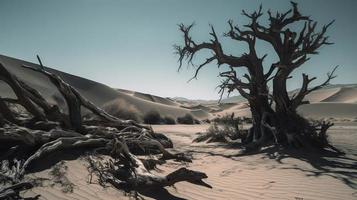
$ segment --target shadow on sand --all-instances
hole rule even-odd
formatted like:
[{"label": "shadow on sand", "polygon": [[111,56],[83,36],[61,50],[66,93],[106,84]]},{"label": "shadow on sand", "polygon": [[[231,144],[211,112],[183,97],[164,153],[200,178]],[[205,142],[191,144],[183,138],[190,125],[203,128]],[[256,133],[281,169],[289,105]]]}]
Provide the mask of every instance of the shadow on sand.
[{"label": "shadow on sand", "polygon": [[184,198],[178,197],[171,194],[167,189],[163,188],[157,188],[157,189],[141,191],[137,191],[139,194],[144,196],[146,196],[141,198],[144,199],[146,198],[144,197],[154,198],[152,199],[161,200],[187,200]]},{"label": "shadow on sand", "polygon": [[[238,144],[232,145],[220,143],[213,143],[212,145],[199,147],[197,150],[189,150],[186,152],[195,153],[201,153],[213,156],[221,156],[235,160],[240,157],[255,155],[261,155],[265,158],[274,160],[280,165],[276,166],[280,169],[293,169],[298,170],[309,176],[313,176],[317,177],[322,176],[329,176],[339,180],[353,189],[357,189],[357,156],[351,153],[344,155],[328,150],[318,150],[314,148],[305,147],[300,149],[292,148],[279,148],[275,146],[270,146],[255,152],[243,153],[239,150],[242,145]],[[300,160],[311,165],[312,166],[300,165],[291,165],[283,160],[287,159],[287,158]],[[234,154],[226,154],[226,152],[221,152],[217,153],[211,149],[215,146],[229,150],[236,149],[238,153]]]},{"label": "shadow on sand", "polygon": [[[85,150],[81,151],[81,150],[72,151],[74,150],[65,150],[65,151],[53,153],[49,155],[44,156],[42,159],[34,161],[29,172],[39,172],[50,168],[56,164],[62,161],[66,161],[75,160],[79,158],[83,155]],[[138,195],[137,199],[147,199],[147,197],[158,200],[185,200],[187,199],[175,196],[169,192],[166,188],[156,188],[154,189],[141,190],[135,191],[139,194]]]},{"label": "shadow on sand", "polygon": [[352,155],[342,155],[331,151],[325,150],[321,151],[311,150],[307,150],[303,151],[298,149],[288,149],[286,150],[280,151],[279,150],[277,154],[276,151],[266,151],[265,154],[268,157],[276,160],[279,164],[284,164],[284,159],[288,158],[292,158],[306,162],[312,166],[308,168],[301,166],[283,167],[280,169],[293,169],[298,170],[304,172],[308,176],[329,176],[339,180],[353,189],[357,189],[357,159]]}]

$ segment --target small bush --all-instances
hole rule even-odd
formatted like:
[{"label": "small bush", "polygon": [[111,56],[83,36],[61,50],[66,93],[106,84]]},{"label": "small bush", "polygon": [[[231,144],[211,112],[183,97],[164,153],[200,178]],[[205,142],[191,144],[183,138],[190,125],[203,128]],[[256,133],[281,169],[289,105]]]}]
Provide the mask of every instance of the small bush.
[{"label": "small bush", "polygon": [[211,121],[210,119],[206,119],[202,122],[209,123],[210,125]]},{"label": "small bush", "polygon": [[176,124],[176,122],[174,118],[167,116],[163,118],[163,123],[166,124]]},{"label": "small bush", "polygon": [[162,120],[160,113],[157,111],[154,110],[150,111],[144,115],[144,123],[149,124],[159,124],[163,121]]},{"label": "small bush", "polygon": [[110,114],[118,118],[125,120],[133,120],[137,122],[139,122],[138,112],[139,114],[139,112],[135,106],[126,102],[125,100],[120,99],[111,102],[104,106],[104,110]]},{"label": "small bush", "polygon": [[187,114],[185,115],[177,118],[177,122],[181,124],[194,124],[195,121],[194,120],[193,116],[189,114]]},{"label": "small bush", "polygon": [[207,132],[201,133],[199,133],[198,137],[193,140],[195,142],[201,142],[206,141],[207,143],[214,142],[232,142],[232,140],[235,140],[243,137],[242,136],[243,131],[239,130],[238,129],[238,133],[236,128],[228,124],[224,124],[220,125],[215,122],[208,128]]},{"label": "small bush", "polygon": [[241,124],[243,120],[241,118],[237,117],[234,116],[234,113],[233,113],[230,115],[227,114],[221,117],[216,117],[218,118],[213,119],[213,121],[219,124],[232,124],[232,125],[237,123],[240,124]]},{"label": "small bush", "polygon": [[214,118],[213,123],[205,133],[200,133],[198,137],[194,139],[194,142],[200,142],[204,141],[211,142],[231,142],[238,139],[244,140],[248,132],[245,130],[243,130],[243,119],[234,116],[234,112],[230,115],[226,115],[220,118]]}]

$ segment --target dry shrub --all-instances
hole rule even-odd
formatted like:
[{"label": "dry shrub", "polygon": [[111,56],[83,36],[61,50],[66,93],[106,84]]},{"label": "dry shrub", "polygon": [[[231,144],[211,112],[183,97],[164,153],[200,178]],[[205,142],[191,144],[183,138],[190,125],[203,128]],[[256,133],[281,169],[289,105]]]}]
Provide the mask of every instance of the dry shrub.
[{"label": "dry shrub", "polygon": [[235,128],[227,124],[225,124],[219,125],[218,123],[214,123],[208,128],[207,132],[201,133],[199,133],[198,137],[193,140],[195,142],[202,142],[206,141],[207,143],[214,142],[229,142],[230,140],[234,140],[239,138],[239,134],[241,133],[237,133]]},{"label": "dry shrub", "polygon": [[177,118],[177,122],[181,124],[194,124],[195,122],[195,120],[191,114],[187,114],[185,115]]},{"label": "dry shrub", "polygon": [[201,142],[205,141],[209,143],[210,142],[229,142],[232,140],[241,139],[243,138],[242,121],[240,118],[234,118],[234,114],[230,115],[228,115],[221,117],[223,118],[217,118],[215,119],[213,124],[208,128],[207,132],[201,133],[199,133],[198,137],[194,139],[194,142]]},{"label": "dry shrub", "polygon": [[121,119],[128,120],[133,120],[139,122],[139,112],[135,105],[127,103],[125,100],[121,99],[116,99],[118,100],[112,101],[106,105],[104,105],[104,110],[110,114]]},{"label": "dry shrub", "polygon": [[167,116],[163,118],[163,123],[166,124],[173,125],[171,124],[176,124],[176,123],[175,119],[169,116]]},{"label": "dry shrub", "polygon": [[148,112],[144,115],[143,120],[144,118],[144,123],[147,124],[159,124],[163,121],[162,120],[161,116],[159,112],[155,110],[152,110]]}]

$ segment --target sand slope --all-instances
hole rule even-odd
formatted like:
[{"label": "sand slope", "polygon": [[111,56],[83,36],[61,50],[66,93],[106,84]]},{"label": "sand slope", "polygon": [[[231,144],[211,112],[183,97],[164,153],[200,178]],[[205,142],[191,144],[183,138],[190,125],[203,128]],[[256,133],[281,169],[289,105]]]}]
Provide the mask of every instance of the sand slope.
[{"label": "sand slope", "polygon": [[349,103],[357,103],[357,87],[342,87],[344,88],[340,88],[340,90],[332,95],[328,97],[321,101],[324,102],[332,102]]},{"label": "sand slope", "polygon": [[[117,90],[96,82],[87,79],[72,75],[49,68],[48,70],[59,75],[67,82],[77,89],[83,95],[99,107],[111,106],[111,108],[122,109],[127,109],[119,106],[121,104],[116,104],[119,99],[126,102],[130,106],[134,106],[139,112],[140,116],[151,110],[157,110],[164,116],[170,116],[176,118],[184,115],[188,113],[199,119],[207,118],[211,117],[210,113],[199,109],[186,109],[179,106],[179,104],[169,99],[147,94],[125,90]],[[9,70],[19,78],[38,90],[51,102],[60,104],[65,111],[65,101],[54,86],[49,81],[46,77],[39,73],[20,67],[24,65],[35,67],[40,67],[36,64],[9,57],[0,55],[0,62]],[[4,83],[0,81],[0,93],[2,97],[14,97],[14,95],[9,87]]]},{"label": "sand slope", "polygon": [[[350,84],[352,85],[335,85],[329,86],[313,92],[306,96],[305,100],[309,101],[310,104],[300,106],[298,109],[299,113],[307,117],[319,119],[324,118],[340,118],[354,120],[357,116],[357,85]],[[236,106],[228,106],[218,113],[216,114],[222,115],[227,114],[234,113],[239,116],[250,116],[249,107],[244,106],[240,98],[239,101],[235,102]],[[297,90],[290,92],[291,95],[297,92]]]},{"label": "sand slope", "polygon": [[315,104],[310,104],[304,105],[298,108],[298,110],[302,115],[313,118],[330,118],[328,117],[335,118],[350,118],[352,119],[357,117],[357,104],[347,103],[313,103]]}]

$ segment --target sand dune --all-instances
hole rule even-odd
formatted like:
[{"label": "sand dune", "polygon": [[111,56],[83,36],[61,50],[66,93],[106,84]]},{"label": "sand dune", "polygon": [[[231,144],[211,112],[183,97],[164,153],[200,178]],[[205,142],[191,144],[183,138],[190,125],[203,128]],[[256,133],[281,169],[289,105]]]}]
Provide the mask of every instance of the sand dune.
[{"label": "sand dune", "polygon": [[205,110],[199,109],[195,109],[197,110],[191,110],[192,115],[198,118],[199,119],[207,119],[211,117],[211,115],[207,112]]},{"label": "sand dune", "polygon": [[198,109],[203,110],[209,112],[213,111],[212,110],[212,107],[211,106],[207,106],[199,104],[197,105],[192,105],[194,106],[190,105],[190,106],[185,105],[181,105],[179,106],[185,108],[190,109]]},{"label": "sand dune", "polygon": [[[37,72],[23,68],[22,65],[25,65],[33,67],[40,67],[36,64],[32,63],[8,57],[0,55],[0,61],[8,70],[14,74],[19,78],[40,91],[46,98],[54,101],[53,95],[56,95],[60,98],[62,98],[57,90],[49,81],[45,76]],[[67,82],[80,91],[82,95],[83,95],[97,105],[101,106],[101,105],[118,97],[117,91],[105,85],[83,78],[65,73],[52,69],[48,68],[47,70],[59,75]],[[3,82],[0,83],[1,93],[4,96],[11,95],[12,93],[9,89]]]},{"label": "sand dune", "polygon": [[331,102],[348,103],[357,103],[357,88],[355,87],[343,87],[345,88],[340,88],[340,90],[332,95],[328,97],[321,101],[324,102]]},{"label": "sand dune", "polygon": [[[191,113],[198,119],[206,118],[210,118],[211,116],[207,111],[192,111],[189,109],[180,108],[179,104],[169,99],[156,96],[122,89],[120,90],[114,89],[107,86],[87,79],[72,75],[49,68],[48,70],[61,76],[66,81],[78,90],[81,94],[100,107],[109,106],[109,105],[115,108],[115,104],[119,98],[120,99],[135,107],[139,112],[140,116],[151,110],[157,110],[164,116],[170,116],[175,118]],[[65,106],[64,100],[57,90],[49,81],[45,76],[36,72],[20,67],[24,65],[35,67],[40,67],[36,64],[9,57],[0,55],[0,61],[5,67],[22,80],[23,80],[33,87],[37,89],[52,103],[58,103],[62,106]],[[14,95],[10,88],[5,84],[1,82],[0,87],[1,96],[6,97],[14,97]],[[121,107],[118,103],[117,109],[127,109]]]},{"label": "sand dune", "polygon": [[222,105],[222,106],[219,107],[226,108],[219,112],[214,113],[219,116],[230,115],[233,113],[236,115],[234,116],[245,117],[250,117],[251,115],[250,109],[248,104],[245,102],[241,103],[237,103],[235,104],[231,103],[227,106],[226,107]]},{"label": "sand dune", "polygon": [[133,95],[133,96],[137,97],[150,101],[166,105],[174,106],[178,106],[179,104],[174,101],[171,100],[166,98],[160,97],[153,95],[152,95],[138,92],[134,92]]},{"label": "sand dune", "polygon": [[321,102],[330,97],[334,95],[340,91],[342,89],[339,87],[334,87],[332,88],[328,88],[319,90],[312,92],[304,98],[308,101],[311,103]]},{"label": "sand dune", "polygon": [[[357,116],[357,85],[350,84],[352,85],[335,85],[329,86],[313,92],[306,96],[305,100],[309,100],[310,104],[300,106],[298,110],[301,114],[307,117],[320,119],[323,118],[349,118],[353,121]],[[227,107],[222,107],[223,109],[221,112],[215,113],[221,115],[234,113],[238,116],[250,116],[250,112],[248,107],[239,100],[239,102],[235,102],[233,107],[231,102]],[[291,94],[296,93],[297,90],[291,92]]]},{"label": "sand dune", "polygon": [[[142,98],[137,97],[129,95],[125,93],[119,93],[117,99],[114,99],[106,104],[106,106],[113,106],[118,105],[117,109],[126,109],[121,107],[120,108],[120,104],[117,104],[117,100],[123,100],[129,104],[127,105],[132,105],[139,110],[139,114],[143,115],[148,112],[153,110],[157,111],[162,114],[160,115],[166,116],[170,116],[176,118],[180,116],[184,116],[186,114],[191,113],[191,110],[182,108],[177,106],[171,106],[154,102],[142,99]],[[200,118],[199,116],[195,116],[195,117]]]},{"label": "sand dune", "polygon": [[313,118],[329,118],[327,117],[336,118],[356,118],[357,116],[357,104],[347,103],[313,103],[315,104],[310,104],[304,105],[298,108],[298,110],[302,115]]}]

